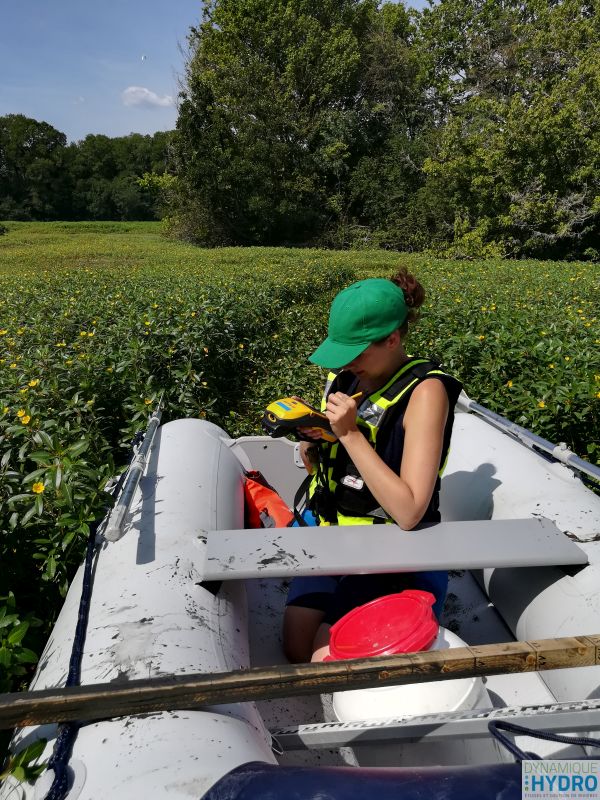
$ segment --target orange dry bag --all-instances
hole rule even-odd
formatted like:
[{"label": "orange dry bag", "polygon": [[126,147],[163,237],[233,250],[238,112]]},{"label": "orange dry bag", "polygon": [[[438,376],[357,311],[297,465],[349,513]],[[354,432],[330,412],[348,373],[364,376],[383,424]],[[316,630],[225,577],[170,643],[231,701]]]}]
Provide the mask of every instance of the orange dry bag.
[{"label": "orange dry bag", "polygon": [[259,471],[254,470],[245,472],[246,479],[244,487],[245,505],[245,527],[252,528],[287,527],[294,518],[293,514],[279,495],[269,484]]}]

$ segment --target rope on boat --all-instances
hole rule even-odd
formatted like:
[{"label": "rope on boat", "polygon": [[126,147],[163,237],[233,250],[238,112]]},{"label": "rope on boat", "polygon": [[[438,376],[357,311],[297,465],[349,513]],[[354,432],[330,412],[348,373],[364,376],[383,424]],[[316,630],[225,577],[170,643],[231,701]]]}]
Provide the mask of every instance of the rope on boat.
[{"label": "rope on boat", "polygon": [[[88,622],[93,583],[93,568],[95,556],[98,550],[97,532],[102,520],[97,520],[90,525],[86,551],[81,594],[78,613],[78,617],[70,659],[66,687],[79,686],[81,675],[81,669]],[[53,782],[43,800],[63,800],[69,791],[71,782],[68,766],[72,751],[81,723],[77,721],[71,721],[59,725],[58,731],[52,754],[48,762],[47,770],[55,772]],[[132,441],[131,452],[127,467],[122,473],[111,493],[111,500],[113,504],[120,494],[131,463],[136,454],[136,449],[143,438],[143,432],[138,432]]]},{"label": "rope on boat", "polygon": [[[66,686],[74,686],[79,684],[82,660],[88,621],[92,587],[94,557],[97,551],[96,534],[99,522],[95,522],[90,527],[86,552],[82,591],[79,608],[77,625],[72,649]],[[47,770],[54,770],[54,779],[45,800],[62,800],[68,792],[70,783],[68,771],[68,765],[73,747],[80,725],[76,720],[59,726],[57,737],[54,746],[52,755],[48,763]]]},{"label": "rope on boat", "polygon": [[582,747],[593,747],[600,748],[600,740],[588,737],[567,736],[551,732],[542,731],[500,720],[493,720],[488,723],[488,728],[492,736],[496,738],[515,758],[518,763],[524,760],[544,760],[534,752],[523,751],[500,730],[539,739]]}]

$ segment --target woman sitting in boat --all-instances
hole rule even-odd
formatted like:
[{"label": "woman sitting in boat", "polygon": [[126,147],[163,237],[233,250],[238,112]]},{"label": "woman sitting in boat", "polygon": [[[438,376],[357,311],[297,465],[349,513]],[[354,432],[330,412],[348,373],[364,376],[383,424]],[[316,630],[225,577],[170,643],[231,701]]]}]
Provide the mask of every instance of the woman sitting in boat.
[{"label": "woman sitting in boat", "polygon": [[[405,530],[416,530],[440,521],[439,504],[440,475],[449,449],[455,406],[462,385],[429,360],[407,356],[405,339],[426,294],[420,283],[404,269],[391,279],[370,278],[350,285],[334,298],[330,312],[327,338],[308,359],[330,370],[322,403],[337,441],[330,443],[321,439],[321,429],[303,429],[304,434],[316,443],[301,442],[301,456],[311,476],[307,507],[312,515],[311,525],[358,525],[394,522]],[[430,590],[437,599],[433,610],[439,617],[447,590],[447,572],[435,572],[295,578],[290,586],[283,626],[284,649],[291,662],[321,661],[328,653],[329,631],[331,625],[355,607],[385,595],[411,588]]]}]

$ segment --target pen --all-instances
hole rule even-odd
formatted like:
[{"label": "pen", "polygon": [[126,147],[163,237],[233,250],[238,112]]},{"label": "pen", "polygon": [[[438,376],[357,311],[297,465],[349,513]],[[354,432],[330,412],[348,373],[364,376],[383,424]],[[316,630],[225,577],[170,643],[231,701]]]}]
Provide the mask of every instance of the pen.
[{"label": "pen", "polygon": [[363,392],[361,391],[351,396],[351,399],[356,399],[362,396],[363,394]]}]

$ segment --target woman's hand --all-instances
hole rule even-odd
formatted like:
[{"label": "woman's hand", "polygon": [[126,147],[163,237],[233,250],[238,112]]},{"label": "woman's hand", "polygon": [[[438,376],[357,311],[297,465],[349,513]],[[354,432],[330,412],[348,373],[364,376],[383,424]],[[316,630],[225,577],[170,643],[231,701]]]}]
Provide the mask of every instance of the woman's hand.
[{"label": "woman's hand", "polygon": [[348,434],[358,430],[356,423],[357,411],[356,400],[340,391],[329,395],[327,402],[326,413],[332,428],[333,432],[340,440]]},{"label": "woman's hand", "polygon": [[315,427],[298,427],[297,430],[303,437],[316,441],[322,440],[323,429]]}]

